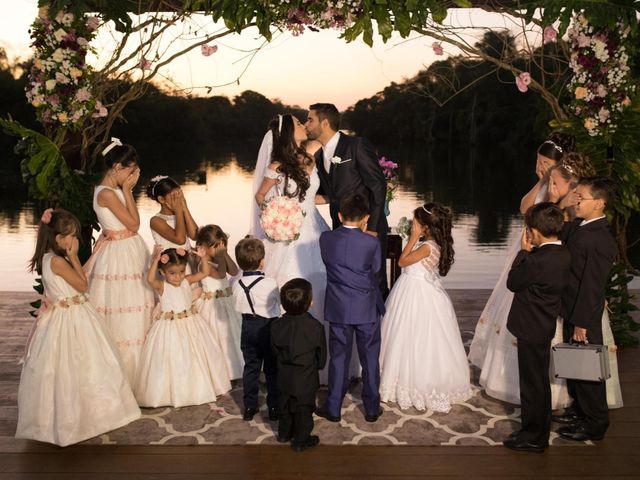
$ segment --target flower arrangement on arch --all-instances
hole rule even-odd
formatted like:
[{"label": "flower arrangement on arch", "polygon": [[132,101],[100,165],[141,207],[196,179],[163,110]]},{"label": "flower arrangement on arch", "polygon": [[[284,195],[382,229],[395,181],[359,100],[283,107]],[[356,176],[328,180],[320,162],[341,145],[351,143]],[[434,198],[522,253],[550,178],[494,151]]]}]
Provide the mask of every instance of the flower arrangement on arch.
[{"label": "flower arrangement on arch", "polygon": [[384,155],[377,160],[380,166],[386,179],[387,183],[386,197],[385,198],[387,202],[391,202],[394,199],[395,193],[399,185],[399,181],[398,176],[396,170],[399,165],[395,162],[388,160]]},{"label": "flower arrangement on arch", "polygon": [[615,29],[593,27],[581,12],[574,17],[573,26],[567,30],[572,50],[570,64],[574,74],[567,87],[572,94],[571,109],[579,117],[590,136],[608,135],[615,132],[624,108],[631,104],[630,96],[635,90],[635,85],[631,81],[628,63],[629,58],[625,46],[625,40],[630,32],[630,27],[618,21]]},{"label": "flower arrangement on arch", "polygon": [[35,49],[34,60],[29,75],[29,82],[26,88],[26,96],[30,104],[35,107],[38,119],[47,127],[65,127],[76,129],[88,117],[105,117],[108,113],[107,109],[93,96],[91,84],[92,69],[86,62],[87,53],[92,51],[90,44],[100,23],[97,17],[76,16],[70,12],[60,9],[53,18],[47,6],[40,8],[38,16],[32,25],[30,32],[32,40],[31,46]]},{"label": "flower arrangement on arch", "polygon": [[306,213],[302,208],[297,198],[291,198],[283,195],[273,197],[265,203],[260,216],[260,223],[266,235],[270,240],[275,241],[289,242],[298,239],[300,235],[300,230]]}]

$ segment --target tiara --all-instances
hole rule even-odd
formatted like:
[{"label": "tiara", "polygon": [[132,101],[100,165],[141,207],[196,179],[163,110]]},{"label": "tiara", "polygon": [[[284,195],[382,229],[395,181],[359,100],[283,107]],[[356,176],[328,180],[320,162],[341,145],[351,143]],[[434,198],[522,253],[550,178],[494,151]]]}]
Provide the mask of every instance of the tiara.
[{"label": "tiara", "polygon": [[113,137],[111,137],[111,142],[101,153],[102,156],[104,156],[110,151],[117,146],[121,146],[123,145],[119,138]]},{"label": "tiara", "polygon": [[543,143],[546,143],[551,144],[559,153],[563,153],[563,151],[562,147],[561,147],[551,140],[548,140]]},{"label": "tiara", "polygon": [[424,204],[422,207],[422,208],[427,214],[431,215],[432,213],[432,212],[425,208]]},{"label": "tiara", "polygon": [[575,170],[569,165],[562,163],[560,166],[566,170],[570,174],[575,176],[576,174]]},{"label": "tiara", "polygon": [[157,175],[149,181],[154,183],[153,184],[151,191],[152,197],[154,198],[156,197],[155,193],[155,189],[158,183],[162,180],[168,178],[168,176],[166,175]]}]

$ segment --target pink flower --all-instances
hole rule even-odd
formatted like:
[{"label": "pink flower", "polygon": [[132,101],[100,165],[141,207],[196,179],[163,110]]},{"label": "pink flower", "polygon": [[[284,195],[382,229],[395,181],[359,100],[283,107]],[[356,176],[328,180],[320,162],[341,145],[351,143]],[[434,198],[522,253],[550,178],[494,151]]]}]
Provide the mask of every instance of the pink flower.
[{"label": "pink flower", "polygon": [[178,248],[177,247],[176,252],[179,256],[183,256],[186,255],[186,252],[184,248]]},{"label": "pink flower", "polygon": [[515,78],[515,82],[518,89],[521,93],[524,93],[528,91],[528,86],[531,82],[531,78],[529,73],[527,72],[522,72]]},{"label": "pink flower", "polygon": [[92,118],[97,118],[106,117],[108,114],[108,110],[99,102],[97,102],[95,106],[96,111],[92,114]]},{"label": "pink flower", "polygon": [[444,52],[442,46],[443,45],[439,42],[433,42],[432,44],[432,48],[435,55],[440,56],[442,56]]},{"label": "pink flower", "polygon": [[45,224],[49,224],[51,220],[53,212],[53,208],[47,208],[43,213],[41,217],[41,222]]},{"label": "pink flower", "polygon": [[162,264],[167,264],[169,261],[169,256],[166,254],[162,254],[159,259]]},{"label": "pink flower", "polygon": [[76,41],[77,42],[79,46],[83,47],[87,45],[88,44],[88,40],[86,38],[82,37],[78,37]]},{"label": "pink flower", "polygon": [[96,30],[99,26],[100,25],[100,21],[98,17],[93,16],[88,18],[87,17],[86,25],[89,30],[92,31]]},{"label": "pink flower", "polygon": [[201,46],[201,52],[203,56],[207,57],[217,52],[219,46],[215,45],[207,45],[205,44]]},{"label": "pink flower", "polygon": [[598,113],[598,117],[601,123],[603,123],[609,118],[610,114],[609,110],[605,109],[606,108],[601,108]]},{"label": "pink flower", "polygon": [[596,91],[597,95],[600,97],[605,97],[607,94],[608,93],[606,88],[602,84],[598,84]]},{"label": "pink flower", "polygon": [[69,78],[60,72],[56,72],[55,77],[57,82],[63,84],[68,84],[70,80],[69,79]]},{"label": "pink flower", "polygon": [[150,70],[151,70],[152,63],[149,61],[143,56],[144,57],[141,57],[138,65],[143,71]]},{"label": "pink flower", "polygon": [[577,38],[579,48],[583,48],[589,46],[590,42],[590,38],[585,35],[582,33],[580,33]]},{"label": "pink flower", "polygon": [[543,35],[543,43],[556,42],[557,38],[557,33],[558,33],[553,26],[548,26],[544,28]]},{"label": "pink flower", "polygon": [[80,88],[77,92],[75,96],[76,100],[82,102],[88,101],[91,97],[91,95],[89,91],[85,88]]}]

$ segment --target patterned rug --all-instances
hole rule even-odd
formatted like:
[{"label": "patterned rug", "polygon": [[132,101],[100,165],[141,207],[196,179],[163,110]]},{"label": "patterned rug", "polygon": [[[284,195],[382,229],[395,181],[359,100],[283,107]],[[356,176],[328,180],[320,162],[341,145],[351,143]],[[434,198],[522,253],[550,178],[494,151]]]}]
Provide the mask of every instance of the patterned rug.
[{"label": "patterned rug", "polygon": [[[488,397],[478,385],[479,370],[471,366],[473,395],[467,402],[454,405],[450,412],[446,414],[431,411],[401,410],[394,403],[382,404],[384,412],[376,423],[365,422],[360,395],[361,385],[359,381],[353,381],[343,404],[341,423],[333,423],[316,416],[313,433],[319,435],[323,445],[393,445],[426,446],[446,445],[485,446],[502,445],[502,440],[519,427],[520,410],[517,406]],[[234,381],[232,392],[220,397],[216,403],[179,408],[142,409],[142,418],[124,427],[87,441],[87,444],[158,445],[225,445],[276,444],[277,422],[269,422],[266,409],[264,384],[260,389],[260,403],[263,407],[250,423],[242,420],[242,389],[240,381]],[[577,445],[552,432],[550,440],[551,445]],[[474,332],[462,328],[461,333],[467,351]],[[318,394],[318,405],[323,405],[327,392],[323,387]]]}]

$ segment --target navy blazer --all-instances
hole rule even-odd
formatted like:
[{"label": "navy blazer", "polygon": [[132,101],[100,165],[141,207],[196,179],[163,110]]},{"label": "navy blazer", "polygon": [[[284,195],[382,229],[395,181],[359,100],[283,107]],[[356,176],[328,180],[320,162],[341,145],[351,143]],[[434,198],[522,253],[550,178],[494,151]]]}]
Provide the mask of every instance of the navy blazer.
[{"label": "navy blazer", "polygon": [[334,156],[340,157],[343,163],[337,164],[331,163],[329,172],[325,171],[324,164],[323,149],[319,149],[315,155],[317,167],[323,193],[329,196],[330,212],[334,229],[341,225],[338,215],[340,200],[347,195],[353,193],[359,193],[368,198],[370,205],[370,215],[367,230],[378,232],[379,238],[387,235],[388,226],[384,210],[386,195],[386,179],[377,159],[377,155],[372,144],[365,138],[346,135],[340,132]]},{"label": "navy blazer", "polygon": [[562,294],[568,282],[571,257],[568,249],[563,245],[548,244],[529,252],[521,250],[516,257],[508,274],[507,288],[515,293],[508,317],[507,328],[516,337],[532,343],[545,344],[550,343],[555,333],[557,318],[560,312]]},{"label": "navy blazer", "polygon": [[361,324],[377,322],[385,311],[384,304],[375,275],[380,270],[382,260],[380,243],[378,239],[355,228],[347,228],[342,226],[335,230],[323,232],[320,237],[320,247],[327,274],[327,284],[325,300],[325,320],[331,323],[346,324]]},{"label": "navy blazer", "polygon": [[571,266],[569,282],[563,293],[562,302],[562,318],[573,325],[591,330],[596,329],[601,329],[602,316],[605,302],[605,291],[608,277],[617,253],[617,245],[606,218],[602,218],[580,227],[581,219],[566,223],[561,234],[561,238],[571,253]]}]

